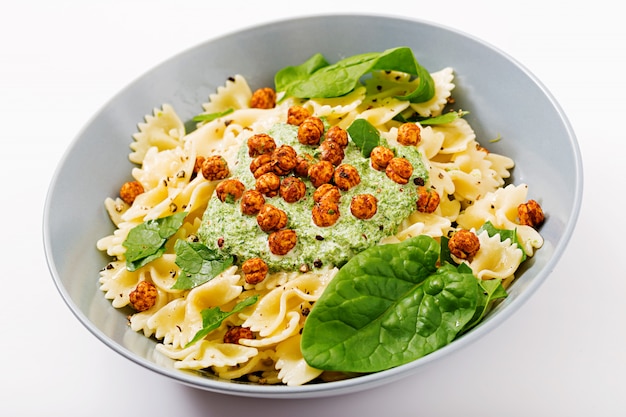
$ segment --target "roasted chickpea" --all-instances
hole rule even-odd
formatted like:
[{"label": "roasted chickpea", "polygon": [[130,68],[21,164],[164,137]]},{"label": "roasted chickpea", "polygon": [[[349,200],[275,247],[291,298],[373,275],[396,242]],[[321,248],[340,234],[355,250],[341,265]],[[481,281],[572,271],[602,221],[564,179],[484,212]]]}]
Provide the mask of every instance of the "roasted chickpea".
[{"label": "roasted chickpea", "polygon": [[310,167],[313,162],[313,157],[308,154],[303,155],[298,155],[296,158],[296,165],[294,168],[294,172],[296,176],[303,177],[307,177]]},{"label": "roasted chickpea", "polygon": [[252,258],[245,261],[242,265],[242,270],[245,276],[246,283],[254,285],[259,283],[264,280],[268,272],[268,266],[265,261],[260,258]]},{"label": "roasted chickpea", "polygon": [[145,311],[151,308],[156,304],[156,300],[158,293],[156,287],[153,283],[146,281],[140,281],[137,285],[135,289],[129,294],[129,302],[131,307],[135,310],[139,312]]},{"label": "roasted chickpea", "polygon": [[313,164],[309,167],[308,175],[311,182],[315,188],[320,186],[325,183],[329,183],[333,178],[334,173],[335,169],[333,165],[328,161],[320,161]]},{"label": "roasted chickpea", "polygon": [[440,200],[439,194],[434,190],[425,186],[418,186],[418,199],[416,205],[418,211],[425,213],[433,213],[437,208],[439,206]]},{"label": "roasted chickpea", "polygon": [[287,123],[291,125],[299,126],[304,120],[310,116],[310,112],[305,108],[301,106],[295,105],[288,108],[287,119]]},{"label": "roasted chickpea", "polygon": [[121,199],[127,204],[132,205],[137,196],[144,193],[144,189],[141,183],[137,181],[130,181],[123,184],[120,188],[119,194]]},{"label": "roasted chickpea", "polygon": [[285,227],[287,223],[287,217],[286,213],[282,210],[274,206],[269,204],[264,204],[257,215],[257,223],[261,229],[265,232],[272,232],[276,231]]},{"label": "roasted chickpea", "polygon": [[248,153],[250,157],[256,157],[260,155],[272,153],[276,148],[276,143],[272,137],[263,133],[259,133],[261,134],[256,134],[250,137],[247,142],[248,148]]},{"label": "roasted chickpea", "polygon": [[235,326],[228,329],[224,336],[223,341],[224,343],[235,344],[239,344],[241,339],[254,339],[254,335],[251,329],[245,327],[239,326]]},{"label": "roasted chickpea", "polygon": [[354,196],[351,201],[350,208],[352,215],[360,219],[370,219],[376,214],[377,210],[377,201],[376,197],[370,194],[360,194]]},{"label": "roasted chickpea", "polygon": [[320,160],[325,160],[331,162],[334,166],[338,166],[343,160],[345,155],[343,147],[337,143],[331,140],[326,140],[319,145],[320,156]]},{"label": "roasted chickpea", "polygon": [[535,228],[539,226],[543,223],[545,218],[543,211],[541,207],[537,201],[531,199],[525,203],[518,205],[518,215],[521,225],[526,225]]},{"label": "roasted chickpea", "polygon": [[416,145],[420,142],[421,138],[421,129],[417,124],[413,123],[403,123],[398,129],[397,137],[397,141],[401,144],[407,146],[412,146]]},{"label": "roasted chickpea", "polygon": [[375,146],[370,154],[370,158],[371,164],[373,168],[379,171],[385,171],[389,163],[395,156],[392,150],[386,147],[382,146]]},{"label": "roasted chickpea", "polygon": [[305,145],[310,145],[315,146],[319,144],[322,137],[324,133],[324,126],[322,120],[314,116],[311,116],[304,119],[298,128],[298,138],[299,142]]},{"label": "roasted chickpea", "polygon": [[205,159],[203,156],[198,156],[195,158],[194,165],[192,175],[194,176],[201,172],[202,169],[202,165]]},{"label": "roasted chickpea", "polygon": [[455,232],[449,240],[448,245],[451,254],[457,258],[463,260],[471,260],[480,248],[480,242],[475,233],[464,229],[462,229]]},{"label": "roasted chickpea", "polygon": [[229,170],[227,162],[222,156],[218,155],[213,155],[215,156],[210,156],[205,159],[202,164],[202,174],[206,179],[210,181],[221,180],[225,178],[229,175]]},{"label": "roasted chickpea", "polygon": [[242,213],[246,215],[257,215],[265,203],[265,199],[262,193],[257,190],[246,190],[241,197],[241,201],[240,205]]},{"label": "roasted chickpea", "polygon": [[265,88],[261,88],[255,91],[252,95],[250,102],[250,107],[254,108],[265,109],[270,109],[275,107],[276,103],[276,92],[271,88],[267,87]]},{"label": "roasted chickpea", "polygon": [[286,175],[290,172],[296,167],[297,163],[297,156],[296,152],[292,146],[286,145],[282,145],[272,152],[271,160],[273,172],[277,174],[282,176]]},{"label": "roasted chickpea", "polygon": [[348,164],[342,164],[336,168],[333,178],[335,184],[341,191],[346,191],[360,183],[360,176],[357,169],[353,166]]},{"label": "roasted chickpea", "polygon": [[288,229],[281,230],[271,233],[268,237],[268,242],[269,248],[272,253],[276,255],[285,255],[294,248],[297,242],[297,235],[295,231]]},{"label": "roasted chickpea", "polygon": [[222,202],[233,203],[241,197],[245,190],[244,184],[240,181],[236,179],[226,179],[218,184],[215,191],[217,196]]},{"label": "roasted chickpea", "polygon": [[280,196],[288,203],[294,203],[298,201],[304,197],[306,193],[306,186],[304,182],[300,179],[296,177],[290,176],[285,178],[281,182],[279,192]]},{"label": "roasted chickpea", "polygon": [[340,217],[339,205],[335,202],[329,199],[323,199],[319,202],[314,204],[312,211],[312,219],[315,224],[320,227],[328,227],[334,225]]},{"label": "roasted chickpea", "polygon": [[348,145],[348,136],[347,131],[343,129],[339,126],[331,126],[327,131],[325,136],[327,141],[328,140],[332,141],[344,148]]},{"label": "roasted chickpea", "polygon": [[263,194],[268,197],[273,197],[277,195],[279,191],[280,185],[280,177],[273,172],[269,172],[257,177],[255,185],[256,189]]},{"label": "roasted chickpea", "polygon": [[331,202],[338,203],[340,200],[341,194],[337,186],[329,183],[325,183],[316,189],[313,195],[313,199],[316,204],[324,200],[333,201]]},{"label": "roasted chickpea", "polygon": [[393,157],[389,162],[385,170],[386,175],[395,182],[399,184],[406,184],[411,176],[413,172],[413,167],[411,163],[406,159],[401,157]]},{"label": "roasted chickpea", "polygon": [[273,172],[273,169],[271,161],[271,154],[262,154],[253,159],[249,166],[250,170],[255,178],[257,178],[264,174],[269,172]]}]

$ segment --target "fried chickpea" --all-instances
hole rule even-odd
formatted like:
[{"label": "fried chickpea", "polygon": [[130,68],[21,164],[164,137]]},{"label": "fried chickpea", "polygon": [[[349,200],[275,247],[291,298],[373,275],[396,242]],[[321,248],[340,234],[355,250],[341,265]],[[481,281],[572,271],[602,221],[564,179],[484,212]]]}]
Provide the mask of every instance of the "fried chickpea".
[{"label": "fried chickpea", "polygon": [[273,172],[273,168],[271,162],[271,154],[263,154],[254,158],[250,164],[249,168],[254,177],[257,178],[264,174],[269,172]]},{"label": "fried chickpea", "polygon": [[243,196],[245,189],[245,185],[240,181],[236,179],[226,179],[218,184],[215,190],[217,196],[222,202],[233,203]]},{"label": "fried chickpea", "polygon": [[301,125],[304,120],[310,116],[310,112],[305,108],[301,106],[295,105],[288,108],[287,119],[287,123],[291,125],[297,126]]},{"label": "fried chickpea", "polygon": [[137,181],[130,181],[123,184],[120,188],[119,194],[121,199],[127,204],[132,205],[137,196],[144,193],[144,189],[141,183]]},{"label": "fried chickpea", "polygon": [[263,133],[259,133],[261,134],[256,134],[250,137],[247,142],[248,148],[248,153],[250,157],[256,157],[260,155],[272,153],[276,148],[276,143],[272,137]]},{"label": "fried chickpea", "polygon": [[319,144],[322,137],[324,133],[324,126],[322,120],[314,116],[310,116],[303,120],[299,126],[297,135],[299,142],[305,145],[310,145],[315,146]]},{"label": "fried chickpea", "polygon": [[328,227],[334,225],[340,217],[339,205],[335,202],[329,199],[323,199],[319,202],[314,204],[312,211],[312,219],[315,224],[320,227]]},{"label": "fried chickpea", "polygon": [[386,147],[382,146],[375,146],[372,150],[370,157],[371,164],[373,168],[379,171],[385,171],[389,163],[395,156],[392,150]]},{"label": "fried chickpea", "polygon": [[203,156],[197,156],[194,162],[194,165],[192,175],[196,175],[201,172],[202,168],[202,165],[205,159]]},{"label": "fried chickpea", "polygon": [[246,215],[257,215],[265,203],[265,199],[262,193],[257,190],[247,190],[242,194],[240,205],[242,213]]},{"label": "fried chickpea", "polygon": [[343,148],[347,147],[348,141],[348,136],[347,131],[343,129],[339,126],[331,126],[327,131],[325,135],[326,139],[335,142]]},{"label": "fried chickpea", "polygon": [[418,211],[425,213],[433,213],[437,208],[439,206],[440,200],[439,194],[434,190],[425,186],[418,186],[418,198],[416,204]]},{"label": "fried chickpea", "polygon": [[315,203],[319,203],[323,200],[331,201],[337,204],[340,200],[341,194],[337,186],[329,183],[325,183],[316,189],[313,195],[313,199]]},{"label": "fried chickpea", "polygon": [[399,184],[406,184],[411,176],[413,172],[413,167],[411,163],[406,159],[401,157],[393,157],[389,162],[385,170],[386,175],[395,182]]},{"label": "fried chickpea", "polygon": [[285,255],[294,248],[297,242],[297,235],[295,231],[288,229],[281,230],[271,233],[268,237],[268,242],[269,248],[272,253],[276,255]]},{"label": "fried chickpea", "polygon": [[354,196],[351,201],[350,208],[352,215],[359,219],[369,219],[375,215],[377,211],[377,201],[376,197],[371,194],[360,194]]},{"label": "fried chickpea", "polygon": [[290,176],[283,179],[280,185],[279,194],[286,202],[290,203],[294,203],[298,201],[304,197],[306,193],[306,186],[304,182],[300,179],[294,176]]},{"label": "fried chickpea", "polygon": [[268,271],[268,266],[265,261],[260,258],[252,258],[245,261],[242,265],[242,270],[245,276],[246,283],[254,285],[259,283],[263,281],[267,275]]},{"label": "fried chickpea", "polygon": [[273,172],[269,172],[257,177],[255,185],[256,189],[263,194],[268,197],[273,197],[277,195],[279,191],[280,185],[280,177]]},{"label": "fried chickpea", "polygon": [[210,181],[221,180],[225,178],[229,175],[229,170],[227,162],[222,156],[218,155],[213,155],[215,156],[210,156],[205,159],[202,164],[202,169],[201,169],[203,177]]},{"label": "fried chickpea", "polygon": [[276,93],[272,88],[266,87],[255,90],[252,96],[250,102],[250,107],[254,108],[263,109],[270,109],[275,107],[276,103]]},{"label": "fried chickpea", "polygon": [[331,140],[326,140],[319,145],[320,156],[320,160],[325,160],[331,162],[334,166],[338,166],[343,160],[345,155],[343,147],[337,143]]},{"label": "fried chickpea", "polygon": [[535,228],[539,226],[543,223],[545,219],[543,211],[541,207],[537,201],[531,199],[525,203],[518,205],[518,215],[521,225],[526,225]]},{"label": "fried chickpea", "polygon": [[448,243],[448,248],[451,254],[457,258],[463,260],[471,260],[480,248],[480,242],[475,233],[464,229],[462,229],[455,232],[449,240]]},{"label": "fried chickpea", "polygon": [[397,137],[397,141],[401,144],[407,146],[412,146],[416,145],[420,142],[421,138],[421,129],[417,124],[413,123],[403,123],[398,129]]},{"label": "fried chickpea", "polygon": [[268,204],[264,204],[257,215],[256,219],[259,226],[263,231],[268,233],[276,231],[285,227],[287,223],[287,217],[286,213],[282,210],[272,205]]},{"label": "fried chickpea", "polygon": [[235,344],[239,344],[240,339],[254,339],[254,335],[251,329],[245,327],[239,326],[235,326],[228,329],[224,336],[223,341],[224,343]]},{"label": "fried chickpea", "polygon": [[146,311],[153,307],[156,303],[156,299],[158,294],[156,286],[152,283],[147,281],[140,281],[137,285],[135,289],[129,294],[129,302],[131,307],[135,310],[139,312]]},{"label": "fried chickpea", "polygon": [[329,183],[333,178],[335,170],[334,166],[328,161],[320,161],[315,163],[310,166],[308,172],[308,176],[315,189],[325,183]]},{"label": "fried chickpea", "polygon": [[309,169],[313,161],[313,159],[310,155],[306,154],[304,155],[298,155],[296,158],[296,165],[294,168],[294,173],[298,176],[303,178],[308,176]]},{"label": "fried chickpea", "polygon": [[333,178],[335,184],[341,191],[346,191],[360,183],[360,176],[357,169],[353,166],[348,164],[343,164],[336,168]]},{"label": "fried chickpea", "polygon": [[292,146],[286,145],[282,145],[272,152],[271,159],[272,168],[274,172],[278,175],[286,175],[294,169],[297,163],[297,156],[296,152]]}]

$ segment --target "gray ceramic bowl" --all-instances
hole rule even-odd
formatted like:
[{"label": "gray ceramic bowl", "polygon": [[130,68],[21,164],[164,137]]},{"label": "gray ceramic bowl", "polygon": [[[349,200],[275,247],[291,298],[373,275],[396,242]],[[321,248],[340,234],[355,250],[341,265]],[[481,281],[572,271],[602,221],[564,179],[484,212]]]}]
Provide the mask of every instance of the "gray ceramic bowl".
[{"label": "gray ceramic bowl", "polygon": [[[67,305],[88,330],[112,349],[134,362],[177,381],[206,390],[237,395],[277,398],[297,398],[335,395],[370,388],[418,372],[423,367],[478,339],[502,323],[533,294],[554,268],[571,237],[580,208],[582,196],[582,165],[575,135],[560,107],[542,84],[516,61],[482,41],[454,30],[425,22],[392,17],[357,15],[333,15],[308,17],[266,24],[214,39],[181,53],[150,71],[115,96],[84,128],[65,154],[52,181],[47,198],[43,224],[45,251],[53,279]],[[505,302],[499,305],[478,327],[446,347],[412,363],[386,371],[343,381],[297,387],[252,385],[213,379],[174,369],[172,361],[155,353],[155,342],[129,329],[124,313],[113,308],[98,288],[98,271],[109,259],[95,248],[97,239],[111,233],[112,227],[103,205],[103,198],[117,194],[119,184],[127,180],[131,167],[128,157],[131,135],[145,115],[164,103],[170,103],[184,119],[200,112],[200,104],[230,76],[241,72],[254,88],[273,84],[273,74],[282,67],[302,62],[315,52],[321,52],[331,62],[353,54],[384,50],[396,46],[410,46],[422,65],[432,72],[451,65],[456,74],[454,95],[459,107],[470,112],[467,118],[480,138],[516,138],[489,144],[491,150],[514,158],[516,162],[512,180],[529,184],[533,196],[539,197],[548,216],[541,230],[545,243],[523,270]]]}]

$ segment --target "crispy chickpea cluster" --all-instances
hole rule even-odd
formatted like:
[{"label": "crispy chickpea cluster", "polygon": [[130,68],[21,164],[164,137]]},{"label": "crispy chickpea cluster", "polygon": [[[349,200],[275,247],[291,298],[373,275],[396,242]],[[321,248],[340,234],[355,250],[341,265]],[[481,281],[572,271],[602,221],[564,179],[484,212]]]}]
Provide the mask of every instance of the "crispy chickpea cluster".
[{"label": "crispy chickpea cluster", "polygon": [[415,146],[420,142],[421,138],[421,129],[417,124],[413,123],[404,123],[398,128],[397,141],[401,144],[407,146]]},{"label": "crispy chickpea cluster", "polygon": [[324,134],[324,125],[321,119],[317,117],[313,116],[309,116],[301,122],[298,128],[298,132],[297,136],[299,142],[305,145],[317,146]]},{"label": "crispy chickpea cluster", "polygon": [[294,203],[300,200],[305,197],[306,191],[306,186],[304,182],[299,178],[292,176],[284,178],[281,182],[279,190],[279,194],[286,202],[290,203]]},{"label": "crispy chickpea cluster", "polygon": [[295,105],[288,109],[287,118],[287,123],[296,126],[300,126],[304,120],[310,116],[310,112],[304,107]]},{"label": "crispy chickpea cluster", "polygon": [[137,285],[135,289],[129,294],[129,302],[131,307],[138,312],[142,312],[148,310],[153,307],[156,303],[156,299],[158,294],[156,287],[153,283],[146,281],[140,281]]},{"label": "crispy chickpea cluster", "polygon": [[331,182],[333,178],[335,172],[335,168],[331,162],[323,160],[310,165],[308,172],[308,176],[313,186],[317,188],[323,184]]},{"label": "crispy chickpea cluster", "polygon": [[385,171],[389,163],[395,156],[392,150],[386,147],[382,146],[376,146],[372,151],[370,155],[370,161],[373,168],[379,171]]},{"label": "crispy chickpea cluster", "polygon": [[347,164],[343,164],[338,166],[333,175],[333,179],[335,184],[341,191],[346,191],[355,186],[359,184],[361,180],[360,175],[358,171],[354,166]]},{"label": "crispy chickpea cluster", "polygon": [[215,191],[218,198],[223,202],[233,203],[243,196],[245,189],[245,185],[240,181],[236,179],[226,179],[218,184]]},{"label": "crispy chickpea cluster", "polygon": [[434,190],[425,186],[418,186],[418,199],[416,203],[417,210],[423,213],[432,213],[436,210],[439,205],[440,201],[440,197],[438,193]]},{"label": "crispy chickpea cluster", "polygon": [[132,205],[137,196],[144,193],[144,189],[141,183],[137,181],[130,181],[123,184],[120,188],[119,194],[121,199],[127,204]]},{"label": "crispy chickpea cluster", "polygon": [[413,172],[413,167],[411,163],[406,159],[401,157],[393,157],[388,163],[385,169],[385,173],[390,179],[399,184],[406,184],[411,176]]},{"label": "crispy chickpea cluster", "polygon": [[242,196],[240,204],[242,213],[246,215],[257,215],[265,203],[265,198],[261,192],[255,189],[245,190]]},{"label": "crispy chickpea cluster", "polygon": [[210,181],[222,180],[228,176],[230,172],[227,161],[223,157],[218,155],[213,155],[215,156],[210,156],[204,159],[202,163],[201,170],[203,177]]},{"label": "crispy chickpea cluster", "polygon": [[266,134],[262,133],[260,134],[256,134],[249,138],[247,143],[248,147],[248,153],[250,157],[255,157],[273,152],[276,148],[276,144],[273,138]]},{"label": "crispy chickpea cluster", "polygon": [[268,238],[269,249],[273,254],[278,255],[285,255],[294,248],[297,242],[297,235],[295,231],[288,229],[282,229],[284,230],[279,230],[270,234]]},{"label": "crispy chickpea cluster", "polygon": [[277,231],[285,227],[287,223],[287,217],[286,213],[282,210],[270,204],[264,204],[257,215],[257,222],[260,228],[265,232],[272,232]]},{"label": "crispy chickpea cluster", "polygon": [[266,87],[265,88],[261,88],[253,92],[250,102],[250,108],[266,109],[270,109],[275,107],[276,103],[276,93],[272,88]]},{"label": "crispy chickpea cluster", "polygon": [[543,211],[541,207],[537,201],[531,199],[525,203],[518,205],[518,214],[519,220],[521,225],[526,225],[535,228],[539,226],[543,223],[545,218]]},{"label": "crispy chickpea cluster", "polygon": [[462,229],[455,232],[449,240],[448,243],[448,248],[451,254],[458,258],[458,259],[471,261],[480,248],[480,242],[475,233],[464,229]]},{"label": "crispy chickpea cluster", "polygon": [[363,219],[363,220],[372,218],[376,214],[377,210],[377,201],[376,197],[370,194],[360,194],[354,196],[351,201],[350,208],[352,215],[359,219]]},{"label": "crispy chickpea cluster", "polygon": [[254,339],[254,335],[251,329],[245,327],[239,326],[235,326],[230,328],[229,328],[225,334],[223,339],[224,343],[235,344],[239,344],[240,339]]},{"label": "crispy chickpea cluster", "polygon": [[243,263],[241,267],[244,274],[246,283],[254,285],[259,283],[263,281],[267,275],[268,271],[268,266],[265,261],[260,258],[252,258],[247,260]]}]

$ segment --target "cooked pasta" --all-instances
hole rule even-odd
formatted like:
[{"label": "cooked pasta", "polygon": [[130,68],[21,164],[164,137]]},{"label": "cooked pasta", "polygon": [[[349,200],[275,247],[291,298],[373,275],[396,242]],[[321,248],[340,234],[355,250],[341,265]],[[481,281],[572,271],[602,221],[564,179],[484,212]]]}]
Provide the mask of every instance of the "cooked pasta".
[{"label": "cooked pasta", "polygon": [[[129,203],[115,197],[105,199],[105,206],[116,228],[111,235],[101,238],[96,246],[114,259],[100,272],[100,288],[116,309],[131,306],[132,294],[141,282],[149,282],[155,289],[153,303],[146,311],[133,311],[130,317],[131,329],[158,340],[156,351],[174,360],[177,368],[213,373],[223,379],[245,379],[256,383],[301,385],[323,376],[323,371],[309,367],[300,351],[300,334],[309,311],[337,272],[340,265],[326,265],[321,268],[290,271],[271,270],[265,279],[257,283],[246,283],[241,265],[235,264],[225,269],[214,278],[190,289],[176,289],[175,284],[183,272],[177,262],[174,245],[178,239],[192,241],[198,237],[204,213],[221,180],[206,180],[194,167],[198,157],[222,156],[231,168],[237,165],[241,146],[254,134],[266,132],[278,123],[285,123],[289,109],[297,104],[332,126],[348,127],[357,119],[366,119],[390,146],[398,146],[399,116],[414,112],[423,117],[441,116],[455,86],[453,69],[446,68],[431,74],[435,84],[435,96],[425,103],[412,103],[395,97],[416,82],[404,73],[375,72],[371,78],[348,94],[337,98],[298,99],[280,96],[277,105],[267,109],[251,108],[252,90],[241,74],[231,78],[202,104],[203,114],[224,114],[212,120],[201,121],[195,130],[188,133],[174,108],[167,104],[147,116],[134,137],[129,158],[138,166],[132,170],[132,177],[146,190]],[[466,262],[479,279],[499,278],[510,284],[525,252],[529,256],[542,245],[542,237],[533,227],[519,224],[517,206],[528,200],[526,184],[504,185],[515,163],[508,157],[491,153],[480,146],[471,125],[461,117],[448,123],[429,126],[415,122],[421,129],[421,141],[416,145],[428,175],[426,186],[437,192],[441,201],[433,212],[414,211],[401,221],[397,231],[381,240],[380,244],[399,242],[424,233],[438,239],[449,237],[458,227],[477,232],[481,249],[471,261],[455,259],[459,263]],[[163,255],[134,270],[127,268],[125,241],[133,228],[149,220],[159,219],[180,212],[188,213],[182,225],[165,245]],[[194,343],[194,338],[203,327],[203,312],[213,308],[228,313],[251,297],[259,297],[257,302],[225,318],[218,327]],[[517,230],[519,243],[478,231],[488,221],[497,228]],[[235,327],[249,329],[253,336],[240,338],[237,343],[225,343],[226,332]]]}]

